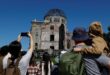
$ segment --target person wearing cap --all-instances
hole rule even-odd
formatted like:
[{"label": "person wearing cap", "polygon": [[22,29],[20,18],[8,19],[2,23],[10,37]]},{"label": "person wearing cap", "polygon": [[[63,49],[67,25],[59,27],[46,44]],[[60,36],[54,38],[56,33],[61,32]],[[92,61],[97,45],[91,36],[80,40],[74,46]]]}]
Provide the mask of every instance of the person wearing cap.
[{"label": "person wearing cap", "polygon": [[[92,22],[90,26],[89,27],[89,35],[92,40],[91,45],[91,47],[85,47],[79,48],[75,48],[73,49],[77,52],[81,52],[84,53],[86,58],[91,59],[93,59],[100,64],[108,68],[109,72],[109,75],[110,75],[110,59],[105,53],[105,51],[108,52],[108,48],[106,43],[104,39],[103,38],[103,32],[102,28],[101,23],[96,21],[97,22]],[[93,70],[92,67],[91,69]]]},{"label": "person wearing cap", "polygon": [[[83,48],[91,48],[91,40],[88,34],[88,33],[85,28],[81,27],[77,27],[79,28],[75,28],[73,32],[72,40],[76,41],[75,42],[75,47],[74,45],[73,50],[77,52],[76,49]],[[97,65],[96,61],[93,59],[91,58],[94,58],[88,55],[90,54],[86,54],[81,52],[83,56],[84,66],[86,70],[87,75],[101,75],[101,74]],[[92,59],[89,59],[90,58]]]},{"label": "person wearing cap", "polygon": [[[85,75],[86,72],[83,70],[85,70],[84,63],[82,57],[82,53],[80,52],[75,52],[74,49],[75,48],[79,47],[77,48],[81,47],[81,48],[85,46],[86,48],[86,44],[84,42],[89,39],[88,33],[87,32],[85,28],[81,27],[76,27],[73,31],[72,39],[75,43],[75,47],[74,45],[71,51],[70,49],[70,53],[69,51],[63,54],[60,59],[60,75]],[[66,71],[65,69],[66,66]],[[81,72],[82,70],[82,74]],[[68,65],[65,65],[66,64]]]}]

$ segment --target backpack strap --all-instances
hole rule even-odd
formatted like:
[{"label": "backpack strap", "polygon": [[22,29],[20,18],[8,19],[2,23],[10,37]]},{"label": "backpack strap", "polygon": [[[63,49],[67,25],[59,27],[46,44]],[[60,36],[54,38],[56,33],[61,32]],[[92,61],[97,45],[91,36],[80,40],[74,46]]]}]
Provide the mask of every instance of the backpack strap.
[{"label": "backpack strap", "polygon": [[21,57],[18,57],[16,61],[15,66],[18,66],[21,59]]},{"label": "backpack strap", "polygon": [[18,67],[19,63],[19,62],[21,59],[21,57],[18,57],[16,60],[16,62],[13,62],[15,61],[10,58],[8,60],[8,66],[11,65],[13,65],[14,63],[15,67]]},{"label": "backpack strap", "polygon": [[[8,59],[8,66],[7,69],[5,69],[5,75],[8,75],[8,73],[11,73],[12,75],[14,75],[14,73],[13,72],[17,72],[16,74],[18,75],[20,75],[20,70],[17,71],[18,68],[19,62],[21,58],[20,57],[19,58],[17,58],[16,62],[14,62],[14,60],[11,59],[11,58]],[[12,69],[9,68],[12,68],[14,66],[14,71],[12,71]],[[10,72],[10,71],[12,71],[12,72]],[[11,70],[9,71],[9,70]],[[12,74],[13,73],[13,74]]]}]

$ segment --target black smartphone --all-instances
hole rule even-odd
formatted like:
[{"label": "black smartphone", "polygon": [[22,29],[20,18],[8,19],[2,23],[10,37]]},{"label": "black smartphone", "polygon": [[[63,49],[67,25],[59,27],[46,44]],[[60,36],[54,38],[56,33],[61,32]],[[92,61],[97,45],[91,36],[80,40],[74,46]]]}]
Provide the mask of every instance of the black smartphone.
[{"label": "black smartphone", "polygon": [[25,36],[28,37],[28,32],[23,32],[22,31],[21,36]]}]

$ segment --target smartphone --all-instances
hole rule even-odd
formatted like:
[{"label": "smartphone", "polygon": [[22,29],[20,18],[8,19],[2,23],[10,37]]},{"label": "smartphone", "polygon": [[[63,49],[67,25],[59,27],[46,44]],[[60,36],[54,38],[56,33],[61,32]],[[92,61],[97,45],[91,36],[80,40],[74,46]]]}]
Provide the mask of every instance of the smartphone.
[{"label": "smartphone", "polygon": [[25,36],[28,37],[28,32],[23,32],[22,31],[21,36]]}]

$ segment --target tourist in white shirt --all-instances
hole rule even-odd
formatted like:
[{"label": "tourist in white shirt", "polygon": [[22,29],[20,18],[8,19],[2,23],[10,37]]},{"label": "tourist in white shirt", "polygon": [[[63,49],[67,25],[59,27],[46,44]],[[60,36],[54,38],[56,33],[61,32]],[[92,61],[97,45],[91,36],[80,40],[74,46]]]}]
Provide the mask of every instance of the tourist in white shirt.
[{"label": "tourist in white shirt", "polygon": [[[4,58],[3,62],[4,64],[3,64],[4,69],[7,68],[8,64],[7,64],[8,59],[10,57],[12,58],[12,60],[14,60],[16,62],[16,60],[20,56],[21,48],[22,48],[20,41],[21,41],[22,38],[22,36],[20,35],[18,36],[18,39],[12,42],[9,45],[10,54],[7,55],[6,57]],[[32,52],[33,52],[33,38],[32,38],[32,35],[30,33],[27,34],[30,39],[30,46],[29,49],[26,54],[23,56],[22,57],[21,60],[19,61],[19,64],[18,66],[20,70],[21,75],[26,75],[26,72],[27,72],[27,68],[29,64],[30,59],[32,55]],[[11,54],[11,55],[10,55]]]}]

